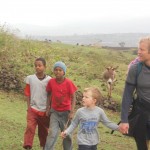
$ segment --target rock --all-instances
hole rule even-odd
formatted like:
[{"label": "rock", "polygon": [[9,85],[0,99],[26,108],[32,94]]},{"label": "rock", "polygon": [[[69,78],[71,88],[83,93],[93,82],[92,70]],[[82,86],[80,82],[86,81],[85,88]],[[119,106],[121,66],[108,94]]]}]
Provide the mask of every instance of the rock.
[{"label": "rock", "polygon": [[76,108],[82,107],[82,101],[83,95],[81,91],[76,91],[75,95],[76,97]]}]

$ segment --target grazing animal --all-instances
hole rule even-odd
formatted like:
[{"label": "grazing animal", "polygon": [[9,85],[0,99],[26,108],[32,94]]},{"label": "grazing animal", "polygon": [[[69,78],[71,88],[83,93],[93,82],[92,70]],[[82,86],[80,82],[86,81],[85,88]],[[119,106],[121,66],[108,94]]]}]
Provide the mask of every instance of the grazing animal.
[{"label": "grazing animal", "polygon": [[116,80],[115,76],[116,74],[116,70],[118,67],[118,66],[114,68],[112,67],[107,67],[103,74],[103,78],[106,83],[107,83],[108,93],[108,98],[111,98],[112,88],[113,84]]}]

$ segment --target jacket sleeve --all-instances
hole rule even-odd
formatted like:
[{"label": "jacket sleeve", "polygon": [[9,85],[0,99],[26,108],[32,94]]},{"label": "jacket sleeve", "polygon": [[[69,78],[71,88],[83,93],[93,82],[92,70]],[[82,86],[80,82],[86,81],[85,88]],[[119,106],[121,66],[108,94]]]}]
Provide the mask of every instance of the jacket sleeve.
[{"label": "jacket sleeve", "polygon": [[121,122],[124,123],[128,123],[128,113],[133,100],[132,96],[133,98],[133,93],[135,89],[135,85],[131,84],[130,84],[126,82],[125,85],[125,87],[122,100],[121,111]]}]

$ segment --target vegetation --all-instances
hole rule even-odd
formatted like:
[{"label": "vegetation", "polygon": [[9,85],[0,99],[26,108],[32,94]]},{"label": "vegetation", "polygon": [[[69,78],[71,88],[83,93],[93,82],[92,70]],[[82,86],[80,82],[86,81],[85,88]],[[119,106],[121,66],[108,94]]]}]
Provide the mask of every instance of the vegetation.
[{"label": "vegetation", "polygon": [[[26,124],[26,103],[25,99],[21,94],[14,92],[4,92],[2,89],[0,92],[0,104],[1,102],[0,109],[0,149],[3,150],[22,150],[23,140],[23,135],[25,130]],[[122,135],[118,132],[114,132],[114,134],[110,134],[111,130],[105,127],[104,127],[101,123],[99,127],[100,133],[99,131],[100,135],[101,142],[98,146],[98,150],[119,150],[123,149],[124,150],[135,149],[135,145],[134,141],[130,138]],[[120,121],[119,120],[119,113],[110,111],[107,110],[106,112],[110,119],[116,122]],[[37,136],[37,132],[34,141],[33,150],[40,150],[39,143]],[[59,137],[58,141],[56,145],[56,150],[62,150],[62,139]],[[76,150],[77,145],[76,140],[76,130],[73,135],[73,146]]]},{"label": "vegetation", "polygon": [[125,42],[122,42],[118,43],[121,47],[124,47],[125,46]]},{"label": "vegetation", "polygon": [[[79,90],[82,91],[85,87],[92,86],[96,86],[100,88],[104,96],[108,95],[106,89],[102,80],[102,73],[107,66],[119,66],[117,74],[117,82],[112,94],[112,98],[120,105],[120,103],[126,75],[127,66],[130,61],[137,56],[133,54],[133,50],[125,51],[121,51],[109,50],[100,48],[92,47],[67,45],[60,43],[50,43],[41,41],[37,41],[29,39],[20,39],[11,33],[3,27],[0,28],[0,58],[1,62],[0,67],[0,88],[2,89],[0,92],[0,127],[0,150],[8,149],[17,150],[21,150],[22,148],[23,135],[26,124],[26,103],[24,100],[22,93],[24,85],[24,78],[28,75],[34,73],[34,62],[35,58],[40,57],[44,57],[47,62],[47,74],[53,76],[52,71],[52,66],[56,61],[61,60],[65,62],[67,66],[67,72],[66,76],[70,78],[77,85]],[[100,133],[102,138],[99,147],[100,150],[135,149],[134,142],[130,139],[125,137],[119,133],[115,133],[114,135],[110,135],[110,130],[100,125]],[[120,121],[119,120],[119,112],[113,112],[106,110],[107,113],[110,118],[116,122]],[[35,135],[34,150],[39,150],[39,145],[37,135]],[[56,150],[59,150],[61,146],[61,139],[59,139]]]}]

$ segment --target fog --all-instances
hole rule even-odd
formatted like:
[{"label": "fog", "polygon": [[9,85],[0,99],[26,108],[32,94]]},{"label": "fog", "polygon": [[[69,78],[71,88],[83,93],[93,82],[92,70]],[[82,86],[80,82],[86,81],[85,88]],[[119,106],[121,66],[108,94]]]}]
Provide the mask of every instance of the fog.
[{"label": "fog", "polygon": [[85,0],[62,0],[64,1],[56,0],[12,0],[6,0],[1,2],[0,9],[0,25],[3,25],[5,23],[10,27],[14,29],[16,28],[20,30],[19,34],[20,36],[33,35],[37,36],[38,35],[69,35],[80,34],[78,35],[84,34],[121,33],[137,33],[135,32],[142,33],[150,33],[150,21],[149,0]]},{"label": "fog", "polygon": [[27,36],[25,35],[32,36],[40,36],[44,35],[47,36],[51,36],[78,35],[97,34],[103,34],[122,33],[150,33],[150,18],[135,18],[131,20],[117,21],[107,21],[103,22],[97,21],[89,22],[91,21],[83,22],[78,22],[70,23],[63,25],[54,27],[44,26],[35,25],[25,24],[17,24],[11,25],[11,27],[16,28],[20,30],[21,31],[17,33],[21,36]]}]

